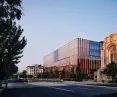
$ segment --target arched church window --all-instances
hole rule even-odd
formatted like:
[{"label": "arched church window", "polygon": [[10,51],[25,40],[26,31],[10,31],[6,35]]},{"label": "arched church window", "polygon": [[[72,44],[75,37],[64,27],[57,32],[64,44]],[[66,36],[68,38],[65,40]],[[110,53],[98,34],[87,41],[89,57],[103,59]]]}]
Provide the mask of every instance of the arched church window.
[{"label": "arched church window", "polygon": [[110,55],[111,59],[110,57],[111,61],[112,62],[117,62],[117,58],[116,47],[115,46],[111,46],[110,51]]}]

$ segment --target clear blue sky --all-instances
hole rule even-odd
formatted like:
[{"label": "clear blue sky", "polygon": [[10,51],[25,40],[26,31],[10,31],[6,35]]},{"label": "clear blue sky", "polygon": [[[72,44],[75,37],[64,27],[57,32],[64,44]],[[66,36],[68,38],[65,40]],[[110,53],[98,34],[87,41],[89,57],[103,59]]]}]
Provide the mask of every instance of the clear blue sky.
[{"label": "clear blue sky", "polygon": [[24,51],[24,56],[19,64],[18,64],[20,71],[24,69],[27,65],[36,64],[43,64],[43,56],[44,56],[49,53],[67,43],[75,38],[79,37],[97,41],[103,41],[105,37],[111,33],[116,32],[117,32],[117,0],[22,0],[23,2],[23,8],[24,16],[22,17],[21,24],[24,31],[23,35],[25,35],[28,41],[28,43]]}]

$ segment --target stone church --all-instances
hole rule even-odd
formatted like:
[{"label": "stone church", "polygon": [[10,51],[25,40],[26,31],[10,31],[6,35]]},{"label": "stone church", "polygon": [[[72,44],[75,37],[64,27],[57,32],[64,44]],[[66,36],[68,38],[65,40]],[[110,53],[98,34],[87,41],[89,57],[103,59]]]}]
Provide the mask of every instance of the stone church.
[{"label": "stone church", "polygon": [[112,34],[105,38],[104,43],[103,41],[103,45],[101,49],[101,68],[95,73],[94,80],[96,78],[97,81],[102,81],[102,80],[106,81],[111,79],[111,77],[108,77],[102,74],[103,69],[106,68],[106,65],[112,62],[113,62],[117,63],[117,33],[113,34]]}]

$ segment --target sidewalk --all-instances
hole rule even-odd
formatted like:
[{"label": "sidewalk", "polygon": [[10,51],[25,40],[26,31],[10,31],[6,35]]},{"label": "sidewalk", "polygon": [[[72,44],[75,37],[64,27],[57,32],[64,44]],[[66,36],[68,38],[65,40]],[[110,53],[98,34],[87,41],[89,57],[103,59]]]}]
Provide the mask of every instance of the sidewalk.
[{"label": "sidewalk", "polygon": [[[104,83],[100,82],[88,81],[76,82],[78,81],[65,81],[62,83],[68,84],[75,85],[73,84],[84,85],[89,85],[87,84],[95,85],[100,84],[104,84]],[[105,85],[106,84],[108,83],[105,83]]]}]

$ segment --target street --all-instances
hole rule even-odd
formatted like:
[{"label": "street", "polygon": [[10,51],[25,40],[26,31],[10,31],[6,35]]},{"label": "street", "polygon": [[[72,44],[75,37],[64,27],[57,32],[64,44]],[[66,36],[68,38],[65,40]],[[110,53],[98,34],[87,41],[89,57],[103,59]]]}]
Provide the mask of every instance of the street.
[{"label": "street", "polygon": [[112,89],[97,87],[90,86],[78,85],[68,85],[63,83],[59,83],[45,82],[35,82],[33,83],[9,83],[8,88],[9,89],[4,90],[0,95],[0,97],[117,97],[117,89]]},{"label": "street", "polygon": [[[0,97],[48,97],[46,96],[53,97],[77,97],[72,95],[75,95],[71,92],[67,93],[66,91],[66,94],[63,90],[63,92],[55,89],[54,88],[50,88],[47,86],[39,86],[31,85],[24,83],[10,83],[8,87],[9,87],[9,88],[5,90],[1,93]],[[80,96],[78,97],[82,97],[84,96]]]}]

